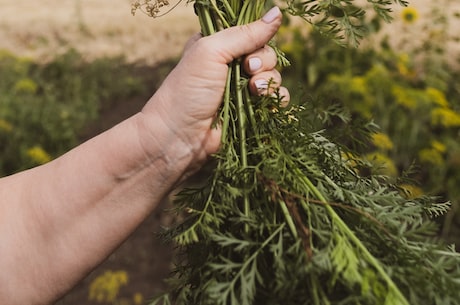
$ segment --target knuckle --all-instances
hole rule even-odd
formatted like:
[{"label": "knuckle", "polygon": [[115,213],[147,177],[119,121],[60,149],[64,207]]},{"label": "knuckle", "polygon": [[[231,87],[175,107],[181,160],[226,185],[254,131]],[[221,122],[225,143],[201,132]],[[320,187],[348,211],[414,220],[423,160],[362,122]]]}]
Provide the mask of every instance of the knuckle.
[{"label": "knuckle", "polygon": [[254,27],[249,24],[245,24],[238,27],[238,28],[241,33],[241,35],[244,35],[246,39],[245,40],[250,42],[255,45],[253,45],[254,49],[262,48],[265,45],[262,43],[260,43],[260,38],[257,32]]}]

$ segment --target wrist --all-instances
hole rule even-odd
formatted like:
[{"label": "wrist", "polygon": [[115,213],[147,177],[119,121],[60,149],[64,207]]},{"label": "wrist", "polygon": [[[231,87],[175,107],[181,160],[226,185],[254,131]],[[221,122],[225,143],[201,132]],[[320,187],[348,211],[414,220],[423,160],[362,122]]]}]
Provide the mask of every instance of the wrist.
[{"label": "wrist", "polygon": [[207,153],[202,150],[201,144],[197,139],[189,138],[184,132],[163,114],[159,111],[147,112],[142,111],[133,117],[135,121],[139,144],[139,148],[146,164],[156,169],[165,179],[175,183],[190,173],[195,171],[207,158]]}]

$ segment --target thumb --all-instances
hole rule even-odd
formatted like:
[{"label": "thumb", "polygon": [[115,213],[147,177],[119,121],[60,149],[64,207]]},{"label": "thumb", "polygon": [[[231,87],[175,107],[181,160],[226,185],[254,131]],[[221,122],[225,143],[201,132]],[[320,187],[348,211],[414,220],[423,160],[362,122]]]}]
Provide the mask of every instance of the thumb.
[{"label": "thumb", "polygon": [[263,47],[275,34],[281,25],[282,17],[280,9],[275,6],[264,15],[261,19],[246,25],[238,26],[226,29],[208,37],[213,42],[209,44],[215,46],[215,51],[220,54],[222,59],[226,64],[237,58],[241,57]]}]

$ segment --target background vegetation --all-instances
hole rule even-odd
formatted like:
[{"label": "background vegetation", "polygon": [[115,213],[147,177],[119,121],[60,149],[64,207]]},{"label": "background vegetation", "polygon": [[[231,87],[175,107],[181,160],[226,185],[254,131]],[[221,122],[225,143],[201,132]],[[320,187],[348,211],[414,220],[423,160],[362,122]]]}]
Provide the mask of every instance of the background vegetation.
[{"label": "background vegetation", "polygon": [[[347,108],[350,122],[342,127],[344,133],[353,132],[353,123],[362,120],[372,120],[381,128],[371,142],[356,148],[368,161],[378,163],[382,172],[399,181],[403,179],[409,182],[404,190],[410,196],[433,194],[453,203],[452,212],[440,221],[440,235],[449,242],[460,244],[460,84],[460,61],[455,55],[446,52],[447,43],[455,43],[458,38],[450,36],[447,30],[451,21],[441,9],[444,0],[431,4],[431,20],[421,20],[417,9],[407,8],[400,17],[404,22],[399,45],[391,44],[391,34],[382,33],[382,25],[371,18],[367,24],[368,36],[366,40],[377,42],[361,46],[357,49],[341,47],[317,34],[287,22],[278,36],[279,43],[293,65],[283,71],[284,81],[294,94],[294,101],[307,99],[321,109]],[[123,58],[102,58],[87,62],[78,52],[70,51],[45,64],[12,54],[7,51],[0,51],[0,175],[6,175],[47,162],[73,147],[81,141],[105,128],[98,125],[101,120],[107,120],[114,108],[123,112],[122,116],[139,108],[173,64],[169,62],[149,69],[127,64]],[[158,226],[142,229],[142,244],[122,252],[126,257],[120,265],[105,265],[89,277],[85,285],[81,287],[88,304],[141,304],[148,298],[128,269],[136,265],[148,268],[154,263],[146,241],[153,238],[153,232]],[[422,24],[424,35],[416,36],[412,28],[416,24]],[[134,259],[137,250],[145,262]],[[121,101],[128,104],[121,108],[116,107]],[[74,304],[69,297],[62,304]],[[130,285],[138,285],[130,290],[125,288]],[[342,137],[336,134],[336,140],[341,141]],[[144,290],[153,292],[150,285]],[[157,221],[159,216],[155,214],[153,220]],[[163,256],[161,264],[168,260]]]},{"label": "background vegetation", "polygon": [[52,62],[45,64],[37,64],[25,58],[15,56],[7,51],[0,51],[0,175],[7,175],[26,168],[45,163],[73,147],[79,142],[79,136],[87,125],[96,119],[103,101],[107,103],[115,99],[125,98],[142,93],[145,89],[141,79],[137,78],[124,63],[122,58],[101,58],[87,64],[77,52],[71,51],[57,57]]},{"label": "background vegetation", "polygon": [[[284,79],[297,94],[299,99],[307,99],[318,108],[329,109],[346,109],[349,114],[349,124],[343,128],[343,133],[353,133],[354,122],[371,120],[380,128],[370,142],[356,148],[362,157],[378,165],[380,172],[399,182],[403,179],[407,182],[404,189],[408,196],[435,195],[452,202],[452,212],[443,220],[441,234],[447,240],[453,242],[459,237],[460,212],[458,212],[460,201],[460,105],[459,60],[458,55],[446,53],[447,42],[457,43],[458,38],[450,36],[447,31],[450,21],[439,7],[440,2],[431,5],[431,20],[419,20],[419,12],[414,8],[404,8],[400,17],[403,21],[401,39],[398,45],[391,44],[391,34],[381,33],[381,25],[377,19],[370,19],[367,24],[367,40],[377,42],[360,48],[343,48],[314,32],[305,32],[304,28],[294,26],[287,22],[281,33],[281,47],[294,64],[283,72]],[[411,28],[421,22],[426,22],[425,35],[415,36]],[[339,143],[341,134],[333,135]]]}]

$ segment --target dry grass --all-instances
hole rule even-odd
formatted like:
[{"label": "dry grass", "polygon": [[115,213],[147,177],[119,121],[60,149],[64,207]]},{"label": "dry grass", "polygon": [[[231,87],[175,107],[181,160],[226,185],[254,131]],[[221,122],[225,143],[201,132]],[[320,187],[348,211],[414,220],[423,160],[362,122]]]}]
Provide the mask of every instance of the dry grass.
[{"label": "dry grass", "polygon": [[21,55],[41,60],[51,59],[56,54],[72,47],[89,57],[124,55],[128,61],[140,61],[150,64],[179,55],[188,37],[199,31],[199,26],[191,5],[182,4],[170,14],[154,20],[140,13],[135,16],[131,15],[131,0],[68,0],[64,1],[46,0],[38,0],[34,1],[20,0],[11,1],[0,0],[0,49],[7,49]]},{"label": "dry grass", "polygon": [[[40,60],[52,59],[56,53],[62,52],[70,48],[75,48],[90,59],[95,57],[124,55],[129,62],[140,61],[144,63],[151,64],[180,55],[184,44],[190,36],[199,31],[199,26],[191,4],[186,5],[184,0],[172,13],[157,19],[152,19],[140,13],[133,17],[131,13],[131,0],[67,0],[63,1],[47,0],[18,0],[14,1],[0,0],[0,49],[8,49],[18,54]],[[401,7],[395,6],[395,21],[387,27],[386,33],[389,33],[394,44],[399,49],[402,42],[416,43],[426,37],[428,31],[425,27],[428,23],[433,5],[432,0],[412,0],[411,4],[420,12],[420,18],[417,24],[405,27],[400,18]],[[443,0],[445,13],[451,16],[460,9],[460,4],[450,0]],[[452,36],[457,35],[457,30],[460,23],[458,18],[451,18],[452,22],[449,31]],[[452,43],[446,46],[448,53],[456,55],[460,52],[459,43]]]}]

